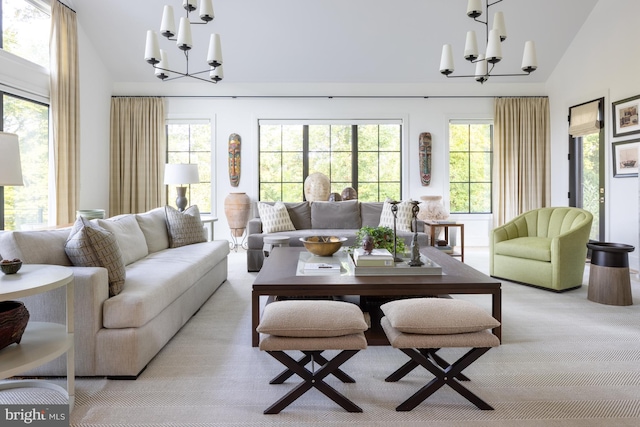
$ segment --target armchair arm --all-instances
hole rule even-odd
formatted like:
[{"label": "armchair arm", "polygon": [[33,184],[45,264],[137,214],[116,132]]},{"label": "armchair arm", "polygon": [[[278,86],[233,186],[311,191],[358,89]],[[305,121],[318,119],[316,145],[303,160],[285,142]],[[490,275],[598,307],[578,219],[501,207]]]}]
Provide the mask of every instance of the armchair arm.
[{"label": "armchair arm", "polygon": [[259,234],[262,233],[262,223],[260,218],[256,217],[249,220],[247,226],[247,235],[255,234]]},{"label": "armchair arm", "polygon": [[561,234],[553,238],[551,242],[551,250],[552,264],[554,268],[553,274],[558,281],[567,280],[567,278],[560,277],[566,272],[573,270],[579,272],[581,278],[587,252],[587,244],[589,240],[592,219],[588,219],[578,226],[578,227]]}]

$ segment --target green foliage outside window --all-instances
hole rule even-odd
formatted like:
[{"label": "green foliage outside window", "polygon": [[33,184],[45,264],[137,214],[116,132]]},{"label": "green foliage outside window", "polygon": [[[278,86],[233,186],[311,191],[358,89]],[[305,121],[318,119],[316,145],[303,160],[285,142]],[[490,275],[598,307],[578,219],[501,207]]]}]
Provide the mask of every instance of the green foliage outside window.
[{"label": "green foliage outside window", "polygon": [[2,0],[1,14],[2,42],[2,49],[49,69],[50,10],[44,11],[23,0]]},{"label": "green foliage outside window", "polygon": [[450,196],[450,213],[491,213],[492,184],[492,124],[450,124],[449,164]]}]

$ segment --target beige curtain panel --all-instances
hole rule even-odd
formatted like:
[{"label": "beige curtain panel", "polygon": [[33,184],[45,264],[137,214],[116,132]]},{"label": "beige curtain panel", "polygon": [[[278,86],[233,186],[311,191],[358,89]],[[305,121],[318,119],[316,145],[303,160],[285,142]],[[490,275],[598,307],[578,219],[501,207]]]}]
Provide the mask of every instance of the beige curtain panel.
[{"label": "beige curtain panel", "polygon": [[162,179],[166,153],[165,116],[164,99],[155,97],[124,97],[111,99],[111,125],[110,192],[109,215],[113,216],[126,213],[140,213],[166,204],[166,196]]},{"label": "beige curtain panel", "polygon": [[579,137],[589,135],[595,133],[599,133],[600,129],[600,121],[598,116],[599,112],[599,101],[594,101],[589,103],[570,108],[570,125],[569,132],[572,137]]},{"label": "beige curtain panel", "polygon": [[50,94],[52,125],[56,195],[56,224],[67,224],[74,222],[79,198],[79,89],[78,84],[79,78],[77,28],[76,13],[56,0],[52,5],[50,44]]},{"label": "beige curtain panel", "polygon": [[520,214],[536,208],[545,207],[550,204],[550,122],[548,98],[499,98],[495,100],[494,123],[494,190],[493,194],[494,218],[494,226],[500,226]]}]

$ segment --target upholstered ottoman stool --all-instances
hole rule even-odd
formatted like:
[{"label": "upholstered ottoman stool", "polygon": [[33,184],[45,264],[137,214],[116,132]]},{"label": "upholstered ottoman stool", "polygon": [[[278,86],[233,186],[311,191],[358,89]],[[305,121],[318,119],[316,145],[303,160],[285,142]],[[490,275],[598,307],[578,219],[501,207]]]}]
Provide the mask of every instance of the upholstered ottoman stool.
[{"label": "upholstered ottoman stool", "polygon": [[[360,350],[368,347],[364,332],[368,327],[363,314],[357,305],[346,302],[321,300],[284,300],[267,304],[257,330],[261,334],[259,348],[269,354],[288,368],[274,378],[269,384],[281,384],[295,373],[304,381],[264,411],[265,414],[277,414],[310,389],[314,387],[349,412],[363,412],[360,408],[324,381],[325,377],[331,374],[345,383],[352,383],[356,381],[341,370],[340,366],[352,357]],[[336,356],[329,360],[320,353],[326,350],[341,350]],[[297,361],[284,351],[300,351],[305,355]],[[305,367],[311,362],[311,371]],[[316,365],[320,368],[315,370]]]},{"label": "upholstered ottoman stool", "polygon": [[278,247],[289,247],[289,236],[268,236],[263,238],[263,252],[265,257],[268,257],[273,248]]},{"label": "upholstered ottoman stool", "polygon": [[[385,316],[381,320],[382,327],[392,347],[397,348],[410,357],[409,361],[384,380],[390,382],[398,381],[418,366],[422,366],[436,377],[396,408],[397,411],[410,411],[446,384],[479,408],[485,410],[493,410],[491,406],[462,385],[458,380],[465,381],[470,380],[461,372],[491,348],[499,346],[501,341],[489,330],[500,325],[498,321],[482,309],[467,301],[444,298],[413,298],[389,302],[380,306]],[[450,364],[435,353],[440,349],[452,347],[467,347],[472,348],[454,363]]]}]

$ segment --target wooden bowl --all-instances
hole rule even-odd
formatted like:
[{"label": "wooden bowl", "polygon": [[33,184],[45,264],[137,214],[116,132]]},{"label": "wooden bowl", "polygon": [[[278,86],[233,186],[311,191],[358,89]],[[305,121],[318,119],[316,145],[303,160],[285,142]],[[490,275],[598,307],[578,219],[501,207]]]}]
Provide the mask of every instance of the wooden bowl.
[{"label": "wooden bowl", "polygon": [[307,236],[299,239],[307,250],[313,254],[319,256],[331,256],[341,248],[343,244],[347,239],[346,237],[328,236]]},{"label": "wooden bowl", "polygon": [[13,261],[9,263],[0,263],[0,270],[5,274],[13,274],[17,273],[20,269],[22,265],[22,261]]}]

